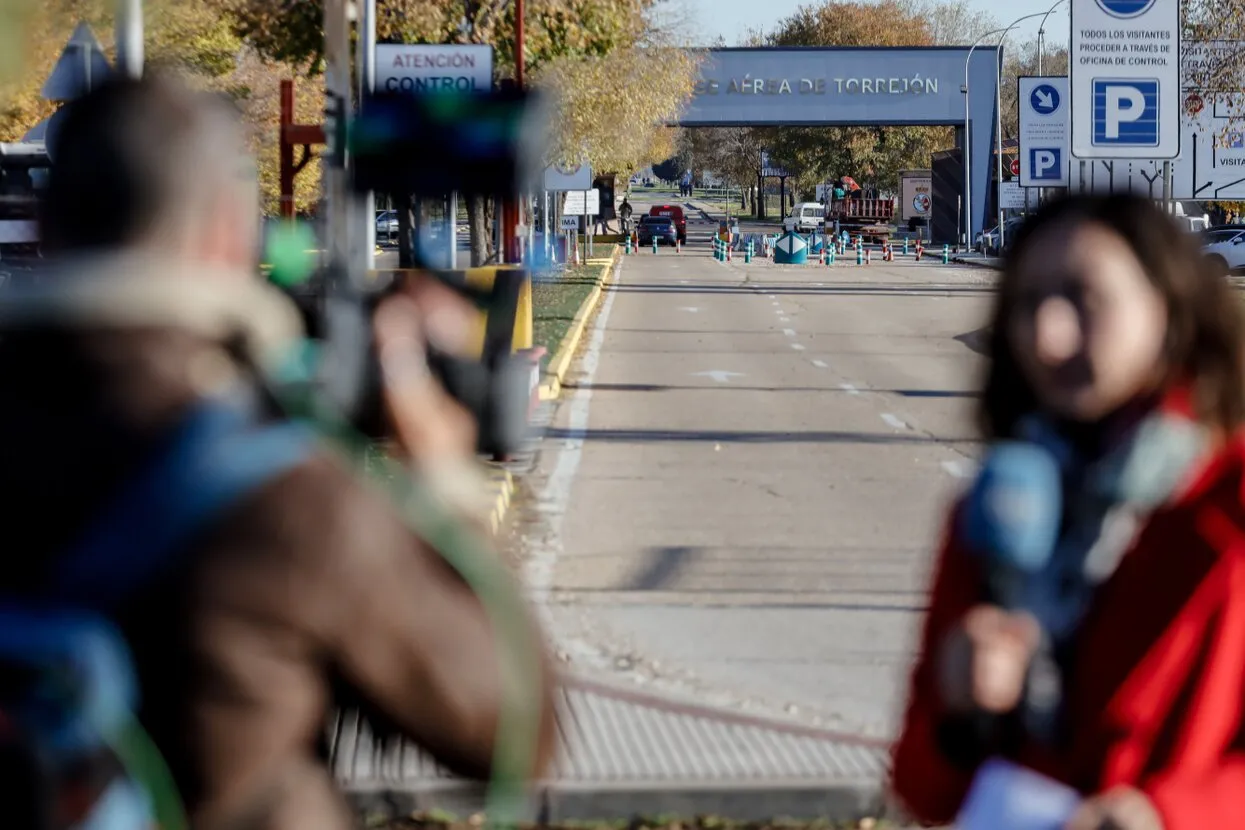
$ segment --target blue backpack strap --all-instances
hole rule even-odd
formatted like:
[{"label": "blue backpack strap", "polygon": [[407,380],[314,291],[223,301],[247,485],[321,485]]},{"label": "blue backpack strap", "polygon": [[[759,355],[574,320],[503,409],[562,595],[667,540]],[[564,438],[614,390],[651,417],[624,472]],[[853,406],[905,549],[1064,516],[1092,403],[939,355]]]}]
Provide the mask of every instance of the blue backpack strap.
[{"label": "blue backpack strap", "polygon": [[48,600],[61,604],[109,610],[144,585],[202,529],[241,498],[308,459],[315,444],[314,432],[305,425],[288,422],[256,426],[249,413],[238,405],[220,400],[206,400],[193,409],[164,449],[158,451],[146,469],[102,512],[100,522],[86,533],[80,543],[59,559]]}]

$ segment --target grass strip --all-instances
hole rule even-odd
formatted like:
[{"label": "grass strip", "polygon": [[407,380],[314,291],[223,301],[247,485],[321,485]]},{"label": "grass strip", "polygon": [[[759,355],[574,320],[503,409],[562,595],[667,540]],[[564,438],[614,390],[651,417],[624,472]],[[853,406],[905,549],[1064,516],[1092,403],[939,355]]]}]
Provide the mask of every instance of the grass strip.
[{"label": "grass strip", "polygon": [[550,357],[554,355],[570,327],[583,302],[589,295],[607,276],[610,266],[609,256],[591,260],[585,265],[570,267],[559,273],[538,276],[532,282],[533,302],[533,345],[545,347]]}]

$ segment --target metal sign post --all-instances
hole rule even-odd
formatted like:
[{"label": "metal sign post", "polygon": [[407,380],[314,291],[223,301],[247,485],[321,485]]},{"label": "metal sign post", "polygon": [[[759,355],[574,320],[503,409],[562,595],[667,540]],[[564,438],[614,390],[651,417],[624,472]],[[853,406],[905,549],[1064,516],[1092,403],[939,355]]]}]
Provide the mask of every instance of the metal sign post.
[{"label": "metal sign post", "polygon": [[115,23],[116,66],[120,72],[134,79],[142,78],[144,63],[144,47],[143,40],[144,30],[142,8],[142,0],[119,0],[117,7],[117,15]]}]

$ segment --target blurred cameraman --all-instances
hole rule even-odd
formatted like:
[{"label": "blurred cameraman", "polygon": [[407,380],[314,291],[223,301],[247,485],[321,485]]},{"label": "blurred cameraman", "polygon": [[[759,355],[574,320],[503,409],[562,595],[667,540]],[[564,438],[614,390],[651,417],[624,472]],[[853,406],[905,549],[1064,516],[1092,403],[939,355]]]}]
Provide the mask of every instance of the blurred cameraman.
[{"label": "blurred cameraman", "polygon": [[[427,749],[446,767],[470,777],[489,776],[502,699],[499,659],[489,621],[478,599],[447,563],[409,530],[393,507],[327,453],[318,453],[231,508],[176,559],[176,566],[117,614],[140,677],[143,723],[165,756],[195,826],[335,830],[355,823],[318,752],[337,689]],[[52,325],[4,333],[0,341],[0,436],[0,499],[6,508],[4,547],[17,552],[0,574],[0,592],[35,592],[57,569],[58,557],[106,509],[107,499],[142,470],[188,409],[231,374],[220,365],[221,345],[175,318],[166,325]],[[170,78],[111,81],[72,104],[58,137],[42,229],[45,248],[68,262],[121,252],[142,263],[153,292],[171,270],[191,268],[218,282],[211,292],[241,318],[284,299],[255,277],[260,222],[255,171],[235,109],[222,99],[193,92]],[[470,419],[423,370],[427,338],[453,342],[470,317],[464,302],[435,286],[422,286],[392,300],[377,313],[377,341],[384,369],[384,397],[399,446],[429,478],[470,466],[474,435]],[[545,769],[553,746],[552,672],[542,652],[542,722],[534,774]]]}]

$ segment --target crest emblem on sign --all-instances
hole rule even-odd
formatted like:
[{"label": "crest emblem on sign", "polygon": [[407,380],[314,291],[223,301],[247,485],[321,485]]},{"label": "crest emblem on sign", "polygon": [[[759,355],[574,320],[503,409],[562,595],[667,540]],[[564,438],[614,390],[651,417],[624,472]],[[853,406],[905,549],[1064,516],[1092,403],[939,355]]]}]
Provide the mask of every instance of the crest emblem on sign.
[{"label": "crest emblem on sign", "polygon": [[582,164],[557,163],[555,166],[555,170],[559,173],[565,176],[569,176],[573,175],[581,169]]},{"label": "crest emblem on sign", "polygon": [[921,193],[915,196],[912,203],[914,210],[919,213],[926,213],[930,210],[931,201],[928,194]]},{"label": "crest emblem on sign", "polygon": [[1154,4],[1156,0],[1096,0],[1099,7],[1109,15],[1120,18],[1134,18],[1146,13]]}]

